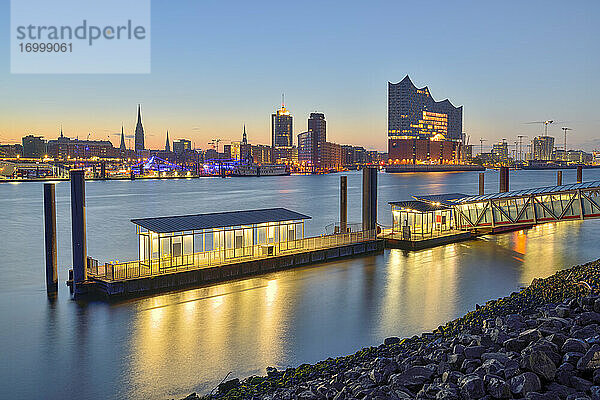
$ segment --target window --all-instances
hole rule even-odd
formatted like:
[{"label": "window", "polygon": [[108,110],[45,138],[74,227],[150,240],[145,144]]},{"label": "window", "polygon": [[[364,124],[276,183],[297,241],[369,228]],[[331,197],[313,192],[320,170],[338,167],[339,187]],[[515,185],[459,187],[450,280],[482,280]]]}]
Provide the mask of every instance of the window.
[{"label": "window", "polygon": [[172,254],[174,257],[178,257],[182,255],[183,253],[183,248],[182,237],[180,236],[176,236],[172,238]]}]

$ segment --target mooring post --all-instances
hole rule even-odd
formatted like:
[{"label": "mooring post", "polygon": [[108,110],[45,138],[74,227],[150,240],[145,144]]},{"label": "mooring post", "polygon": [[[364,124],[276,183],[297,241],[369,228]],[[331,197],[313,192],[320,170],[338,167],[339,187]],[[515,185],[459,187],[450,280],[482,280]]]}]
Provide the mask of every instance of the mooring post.
[{"label": "mooring post", "polygon": [[577,166],[577,183],[582,183],[582,173],[583,167],[581,166]]},{"label": "mooring post", "polygon": [[371,220],[371,229],[376,229],[377,227],[377,178],[378,168],[369,168],[371,176],[370,180],[371,190],[370,188],[371,205],[370,209],[371,213],[370,222]]},{"label": "mooring post", "polygon": [[485,179],[485,175],[482,171],[480,174],[479,172],[479,195],[484,195],[485,191],[484,186]]},{"label": "mooring post", "polygon": [[509,168],[506,166],[501,166],[500,169],[500,184],[499,191],[502,192],[508,192],[509,190]]},{"label": "mooring post", "polygon": [[49,183],[44,183],[44,214],[45,236],[45,241],[46,279],[47,294],[56,293],[58,290],[57,259],[56,219],[55,198],[55,184]]},{"label": "mooring post", "polygon": [[80,285],[87,280],[87,254],[86,231],[85,200],[85,172],[82,170],[71,170],[71,208],[72,230],[73,275],[74,292],[77,294],[83,293],[83,289]]},{"label": "mooring post", "polygon": [[559,170],[557,172],[557,186],[561,186],[562,184],[562,172],[563,171]]},{"label": "mooring post", "polygon": [[373,230],[376,229],[377,223],[377,169],[375,168],[367,167],[363,169],[363,188],[362,211],[362,219],[363,231]]},{"label": "mooring post", "polygon": [[340,233],[347,233],[347,176],[341,176],[340,179]]}]

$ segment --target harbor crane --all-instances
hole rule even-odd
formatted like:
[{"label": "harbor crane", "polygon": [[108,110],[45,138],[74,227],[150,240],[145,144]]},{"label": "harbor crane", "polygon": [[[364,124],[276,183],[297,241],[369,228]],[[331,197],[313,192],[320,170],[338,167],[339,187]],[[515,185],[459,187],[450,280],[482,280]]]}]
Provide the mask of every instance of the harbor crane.
[{"label": "harbor crane", "polygon": [[547,135],[548,131],[548,125],[554,123],[554,120],[547,120],[543,121],[538,121],[528,122],[525,124],[544,124],[544,136],[549,136]]},{"label": "harbor crane", "polygon": [[516,136],[519,140],[519,160],[523,160],[523,144],[522,139],[525,137],[527,137],[527,135],[520,134]]},{"label": "harbor crane", "polygon": [[564,153],[565,161],[567,158],[567,132],[574,129],[567,127],[563,127],[561,128],[564,132]]},{"label": "harbor crane", "polygon": [[217,154],[219,151],[219,143],[223,140],[219,139],[213,139],[212,141],[207,144],[213,145],[211,146],[215,149],[216,149]]},{"label": "harbor crane", "polygon": [[480,154],[483,154],[483,143],[488,140],[487,139],[481,138],[480,138]]}]

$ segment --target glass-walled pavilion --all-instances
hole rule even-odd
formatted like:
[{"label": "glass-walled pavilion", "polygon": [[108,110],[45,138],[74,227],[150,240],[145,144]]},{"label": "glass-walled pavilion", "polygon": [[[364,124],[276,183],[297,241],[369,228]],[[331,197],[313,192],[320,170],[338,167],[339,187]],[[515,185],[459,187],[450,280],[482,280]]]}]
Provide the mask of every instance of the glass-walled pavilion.
[{"label": "glass-walled pavilion", "polygon": [[424,237],[433,236],[453,229],[454,225],[453,220],[453,210],[449,207],[415,200],[411,201],[389,202],[392,208],[392,233],[401,233],[406,240],[415,237]]},{"label": "glass-walled pavilion", "polygon": [[282,208],[215,213],[139,219],[133,219],[139,239],[139,255],[140,265],[157,272],[174,267],[194,265],[198,266],[230,261],[235,259],[271,256],[302,246],[304,235],[304,221],[312,217]]}]

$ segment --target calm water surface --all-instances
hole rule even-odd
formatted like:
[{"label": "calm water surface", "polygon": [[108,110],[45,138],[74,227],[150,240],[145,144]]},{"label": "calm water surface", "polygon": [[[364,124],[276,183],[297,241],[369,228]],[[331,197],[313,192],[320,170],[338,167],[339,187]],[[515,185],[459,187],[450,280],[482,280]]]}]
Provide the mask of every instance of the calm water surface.
[{"label": "calm water surface", "polygon": [[[73,395],[80,399],[164,399],[210,390],[229,372],[238,377],[264,373],[265,366],[287,367],[354,352],[365,346],[377,345],[387,336],[408,336],[432,329],[490,299],[504,296],[535,278],[547,276],[564,267],[600,258],[600,221],[589,221],[542,225],[531,230],[504,234],[412,253],[387,249],[383,254],[301,268],[217,285],[110,304],[101,302],[81,303],[71,300],[64,283],[70,263],[70,228],[69,183],[57,184],[57,207],[60,293],[55,302],[49,302],[45,294],[42,204],[42,185],[37,183],[0,184],[0,398],[34,398],[61,399]],[[134,259],[137,255],[135,230],[130,218],[282,206],[314,217],[306,225],[307,236],[322,234],[325,226],[337,220],[339,174],[323,176],[308,176],[87,183],[88,254],[103,261]],[[477,173],[379,175],[379,222],[391,225],[389,201],[408,199],[413,194],[477,191]],[[511,189],[555,184],[556,171],[522,171],[511,174]],[[350,222],[360,222],[361,174],[352,171],[348,179]],[[487,191],[497,191],[498,174],[486,171]],[[585,180],[600,179],[600,170],[584,170]],[[564,183],[575,181],[575,171],[564,171]]]}]

